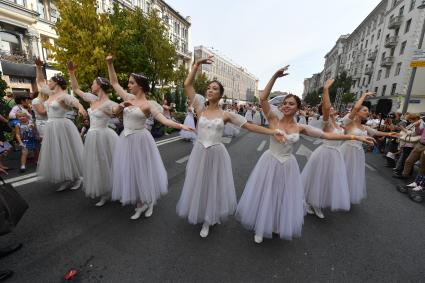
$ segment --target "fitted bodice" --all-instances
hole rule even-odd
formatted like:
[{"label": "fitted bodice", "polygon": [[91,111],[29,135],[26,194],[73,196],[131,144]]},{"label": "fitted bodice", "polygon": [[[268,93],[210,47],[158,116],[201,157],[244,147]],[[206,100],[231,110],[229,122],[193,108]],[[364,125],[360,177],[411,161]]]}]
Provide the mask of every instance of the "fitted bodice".
[{"label": "fitted bodice", "polygon": [[47,113],[48,120],[56,118],[66,118],[66,114],[70,111],[69,108],[66,108],[61,105],[61,103],[56,100],[49,102],[45,102],[44,105],[46,109]]},{"label": "fitted bodice", "polygon": [[90,107],[88,110],[88,112],[90,119],[90,129],[88,130],[93,130],[107,128],[108,121],[110,120],[110,116],[108,115],[104,112],[99,109],[92,110]]},{"label": "fitted bodice", "polygon": [[[355,127],[346,133],[348,134],[358,136],[367,136],[368,134],[367,130],[363,130],[359,128]],[[351,140],[347,140],[349,141],[344,142],[355,147],[359,149],[363,149],[361,141]]]},{"label": "fitted bodice", "polygon": [[[325,139],[323,143],[325,145],[329,147],[335,147],[335,148],[339,147],[342,143],[342,141],[336,140],[327,140]],[[344,133],[344,129],[340,128],[334,128],[333,133],[341,135],[345,134]]]},{"label": "fitted bodice", "polygon": [[127,136],[131,134],[133,134],[142,130],[145,129],[145,125],[147,118],[143,111],[139,107],[135,106],[130,106],[132,107],[128,107],[124,108],[123,113],[123,122],[124,128],[123,132],[125,136]]},{"label": "fitted bodice", "polygon": [[205,147],[207,148],[211,146],[219,144],[222,142],[222,138],[224,127],[224,122],[222,118],[209,119],[203,116],[201,116],[198,122],[197,130],[198,138],[197,140]]},{"label": "fitted bodice", "polygon": [[294,144],[299,141],[299,135],[298,133],[294,133],[292,134],[286,134],[284,135],[286,140],[285,143],[279,143],[274,137],[270,137],[270,145],[269,150],[272,155],[280,162],[282,163],[289,159],[291,157],[293,149],[293,144]]}]

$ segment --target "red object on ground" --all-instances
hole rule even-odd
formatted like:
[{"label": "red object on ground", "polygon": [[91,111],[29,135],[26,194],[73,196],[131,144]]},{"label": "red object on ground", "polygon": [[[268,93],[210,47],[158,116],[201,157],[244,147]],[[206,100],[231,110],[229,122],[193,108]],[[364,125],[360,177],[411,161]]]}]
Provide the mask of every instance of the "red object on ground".
[{"label": "red object on ground", "polygon": [[68,281],[69,280],[71,280],[75,278],[78,272],[76,269],[72,269],[70,270],[65,274],[64,279]]}]

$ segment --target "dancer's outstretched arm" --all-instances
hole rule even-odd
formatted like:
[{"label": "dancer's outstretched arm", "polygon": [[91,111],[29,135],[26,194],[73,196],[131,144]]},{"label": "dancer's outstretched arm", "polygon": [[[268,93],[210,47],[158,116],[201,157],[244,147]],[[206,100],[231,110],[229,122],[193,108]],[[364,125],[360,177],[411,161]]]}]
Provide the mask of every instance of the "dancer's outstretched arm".
[{"label": "dancer's outstretched arm", "polygon": [[283,77],[289,75],[287,72],[289,65],[288,65],[283,68],[279,69],[272,77],[266,86],[260,97],[260,102],[264,113],[268,118],[270,111],[270,105],[268,101],[269,96],[273,87],[275,83],[278,78]]},{"label": "dancer's outstretched arm", "polygon": [[197,61],[192,67],[192,69],[189,74],[184,83],[184,87],[186,96],[189,98],[190,104],[194,104],[193,103],[196,93],[193,84],[194,81],[199,67],[203,64],[211,64],[215,61],[212,60],[214,56],[209,56],[208,58],[202,59]]},{"label": "dancer's outstretched arm", "polygon": [[70,60],[67,64],[68,69],[68,73],[70,77],[71,82],[71,86],[74,93],[78,95],[79,97],[84,98],[84,93],[80,88],[75,74],[77,67],[78,66],[71,61]]},{"label": "dancer's outstretched arm", "polygon": [[353,120],[358,112],[359,112],[363,105],[364,100],[368,97],[370,96],[371,97],[376,95],[376,93],[374,92],[367,92],[363,94],[356,103],[351,111],[348,116],[349,119],[352,120]]},{"label": "dancer's outstretched arm", "polygon": [[109,79],[112,86],[118,95],[124,100],[128,99],[128,95],[124,88],[120,85],[114,68],[113,61],[113,57],[112,55],[108,55],[106,58],[109,76]]},{"label": "dancer's outstretched arm", "polygon": [[300,133],[308,136],[330,140],[355,140],[367,143],[371,145],[372,145],[377,141],[373,138],[368,136],[344,135],[328,132],[323,132],[322,130],[306,125],[301,125],[303,124],[299,125],[300,131]]},{"label": "dancer's outstretched arm", "polygon": [[322,105],[323,121],[328,121],[329,119],[330,114],[331,104],[329,93],[329,90],[333,83],[334,83],[334,79],[330,79],[325,82],[323,89]]}]

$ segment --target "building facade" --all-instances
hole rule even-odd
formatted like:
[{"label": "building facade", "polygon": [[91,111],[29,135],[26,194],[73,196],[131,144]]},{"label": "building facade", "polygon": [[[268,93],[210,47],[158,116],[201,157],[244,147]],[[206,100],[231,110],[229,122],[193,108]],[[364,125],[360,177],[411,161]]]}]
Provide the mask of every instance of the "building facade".
[{"label": "building facade", "polygon": [[[47,63],[51,62],[50,51],[43,47],[43,43],[48,42],[53,44],[57,36],[53,28],[59,16],[58,11],[52,0],[0,0],[0,69],[3,78],[8,84],[13,93],[32,92],[36,89],[35,78],[35,69],[33,58],[38,56]],[[189,68],[192,61],[192,56],[190,42],[190,17],[184,17],[165,2],[161,0],[98,0],[98,12],[110,12],[115,1],[124,7],[130,9],[140,8],[147,12],[156,9],[168,29],[168,37],[176,48],[179,65],[184,65]],[[47,65],[45,75],[49,78],[58,72]]]},{"label": "building facade", "polygon": [[[43,41],[53,43],[57,37],[53,28],[58,16],[57,10],[51,0],[0,0],[0,69],[2,72],[3,78],[8,84],[11,91],[16,93],[25,92],[31,92],[35,90],[35,67],[33,64],[33,57],[39,57],[48,62],[49,51],[42,46]],[[52,69],[47,68],[46,71],[50,76],[56,72]]]},{"label": "building facade", "polygon": [[[421,33],[425,20],[425,9],[417,9],[422,1],[414,0],[383,0],[376,7],[349,36],[344,36],[344,40],[339,39],[336,45],[326,57],[323,80],[334,77],[344,69],[353,80],[351,91],[358,97],[364,92],[373,91],[377,93],[376,97],[371,99],[372,105],[376,105],[378,99],[388,98],[393,100],[393,111],[400,110],[404,102],[412,70],[410,64],[414,51],[418,49],[418,45]],[[418,68],[411,95],[408,111],[415,112],[422,112],[425,108],[425,72],[424,68]],[[338,71],[336,73],[332,62],[336,60],[329,54],[335,54],[334,49],[342,50],[340,58]]]},{"label": "building facade", "polygon": [[157,11],[159,16],[161,17],[168,31],[168,36],[171,43],[173,43],[176,49],[178,57],[178,65],[183,65],[187,68],[190,68],[192,59],[191,33],[191,20],[190,16],[184,17],[176,10],[164,1],[160,0],[98,0],[98,8],[99,12],[110,12],[114,3],[119,3],[122,7],[132,9],[138,8],[142,9],[146,14],[153,10]]},{"label": "building facade", "polygon": [[195,62],[200,59],[210,56],[214,56],[214,63],[210,65],[203,65],[199,68],[198,72],[206,75],[209,80],[215,79],[219,81],[223,84],[225,90],[224,94],[229,99],[243,101],[254,101],[254,97],[258,95],[258,79],[243,68],[238,66],[207,48],[203,46],[198,46],[194,48],[194,58]]}]

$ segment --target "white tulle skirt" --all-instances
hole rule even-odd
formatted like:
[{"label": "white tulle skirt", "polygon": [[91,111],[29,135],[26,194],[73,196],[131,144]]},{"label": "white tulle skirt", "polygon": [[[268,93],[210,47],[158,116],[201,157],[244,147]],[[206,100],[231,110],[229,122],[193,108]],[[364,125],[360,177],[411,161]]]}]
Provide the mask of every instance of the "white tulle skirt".
[{"label": "white tulle skirt", "polygon": [[366,194],[365,171],[365,154],[363,148],[358,148],[345,142],[341,147],[340,150],[344,158],[346,168],[348,185],[350,193],[350,200],[352,204],[359,204],[362,199],[366,198],[367,192]]},{"label": "white tulle skirt", "polygon": [[232,137],[237,136],[240,132],[240,128],[230,123],[226,123],[224,128],[223,135],[228,137]]},{"label": "white tulle skirt", "polygon": [[118,137],[116,133],[112,129],[106,128],[99,129],[90,129],[87,134],[85,139],[83,161],[83,189],[85,192],[86,196],[93,198],[103,196],[110,196],[112,189],[112,159],[115,147]]},{"label": "white tulle skirt", "polygon": [[337,147],[331,147],[327,145],[322,145],[313,152],[304,168],[302,172],[302,177],[305,193],[306,202],[311,205],[318,208],[329,208],[333,211],[342,210],[347,212],[350,208],[350,194],[347,181],[347,175],[343,156]]},{"label": "white tulle skirt", "polygon": [[289,240],[296,236],[300,236],[304,219],[304,197],[301,177],[298,164],[294,156],[282,163],[277,160],[268,149],[260,158],[252,172],[249,178],[237,207],[236,218],[241,222],[243,226],[250,230],[254,230],[256,235],[271,238],[273,233],[279,234],[280,238]]},{"label": "white tulle skirt", "polygon": [[232,171],[231,161],[227,151],[223,144],[216,145],[206,148],[200,143],[196,141],[187,164],[185,181],[177,207],[176,211],[179,216],[187,218],[190,224],[205,223],[212,225],[222,222],[227,219],[229,215],[233,215],[236,207],[236,196]]},{"label": "white tulle skirt", "polygon": [[[183,130],[180,131],[180,136],[184,139],[188,140],[192,140],[192,141],[196,140],[197,136],[194,132],[187,131]],[[193,128],[197,128],[195,126],[194,118],[193,114],[189,112],[186,116],[184,121],[184,125],[189,126]]]},{"label": "white tulle skirt", "polygon": [[167,193],[168,182],[167,173],[164,166],[158,149],[152,136],[148,130],[145,129],[141,131],[127,136],[122,133],[118,139],[115,148],[112,165],[112,176],[113,180],[112,197],[113,200],[119,200],[123,205],[130,204],[136,204],[137,202],[150,203],[156,203],[160,196]]},{"label": "white tulle skirt", "polygon": [[83,144],[76,126],[68,118],[55,118],[49,120],[44,127],[44,136],[40,152],[37,170],[37,174],[42,180],[54,183],[76,180],[83,175]]}]

